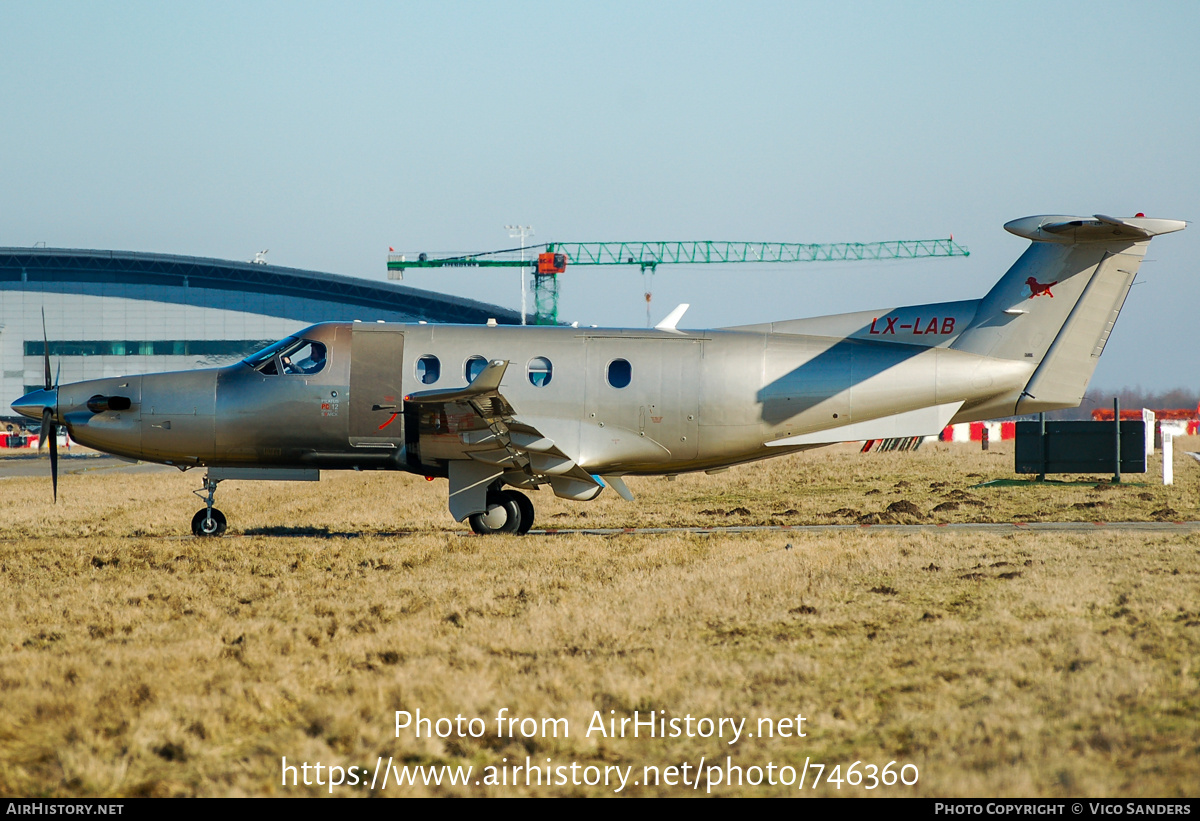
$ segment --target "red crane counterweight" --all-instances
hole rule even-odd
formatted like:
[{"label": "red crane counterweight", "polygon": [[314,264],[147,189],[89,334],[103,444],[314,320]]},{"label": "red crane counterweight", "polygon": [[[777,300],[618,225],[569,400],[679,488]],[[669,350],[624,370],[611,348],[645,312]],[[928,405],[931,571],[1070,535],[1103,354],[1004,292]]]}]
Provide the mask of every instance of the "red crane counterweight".
[{"label": "red crane counterweight", "polygon": [[540,275],[564,274],[568,259],[566,253],[546,252],[538,254],[536,273]]}]

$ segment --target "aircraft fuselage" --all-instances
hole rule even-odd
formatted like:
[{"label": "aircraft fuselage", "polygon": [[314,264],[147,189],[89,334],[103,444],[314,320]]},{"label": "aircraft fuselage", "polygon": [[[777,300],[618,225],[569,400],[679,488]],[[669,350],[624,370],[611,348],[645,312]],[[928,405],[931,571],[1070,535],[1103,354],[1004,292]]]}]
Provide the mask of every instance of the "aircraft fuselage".
[{"label": "aircraft fuselage", "polygon": [[[58,409],[73,438],[81,444],[127,457],[188,467],[259,466],[406,470],[424,475],[445,475],[447,462],[471,458],[471,435],[488,427],[471,408],[453,403],[436,412],[404,408],[405,392],[468,386],[467,369],[473,361],[507,360],[510,364],[500,389],[523,421],[534,426],[591,473],[655,474],[717,468],[819,444],[819,432],[932,406],[964,403],[962,419],[976,406],[991,415],[998,396],[1011,407],[1033,367],[1013,361],[998,374],[996,360],[950,349],[856,339],[729,330],[696,332],[330,323],[312,327],[296,336],[327,345],[328,359],[319,374],[262,373],[243,363],[215,369],[104,379],[61,386]],[[93,413],[86,405],[93,395],[129,397],[130,409]],[[773,446],[767,443],[806,435],[815,441]]]}]

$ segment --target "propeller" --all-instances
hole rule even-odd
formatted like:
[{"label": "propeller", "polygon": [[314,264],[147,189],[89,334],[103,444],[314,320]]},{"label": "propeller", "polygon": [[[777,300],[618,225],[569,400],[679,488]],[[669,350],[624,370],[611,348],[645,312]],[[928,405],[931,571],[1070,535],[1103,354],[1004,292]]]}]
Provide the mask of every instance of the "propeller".
[{"label": "propeller", "polygon": [[[54,502],[57,503],[57,480],[58,464],[57,441],[58,427],[54,420],[54,411],[57,409],[46,406],[43,411],[42,420],[41,437],[39,443],[39,449],[48,443],[50,457]],[[44,346],[44,372],[45,388],[47,392],[54,391],[54,403],[57,407],[57,384],[52,384],[52,380],[48,340],[43,306],[42,311]]]},{"label": "propeller", "polygon": [[53,420],[53,413],[50,408],[46,408],[43,413],[42,422],[42,437],[39,443],[43,446],[49,441],[49,448],[54,502],[57,503],[57,474],[58,470],[57,437],[57,426]]}]

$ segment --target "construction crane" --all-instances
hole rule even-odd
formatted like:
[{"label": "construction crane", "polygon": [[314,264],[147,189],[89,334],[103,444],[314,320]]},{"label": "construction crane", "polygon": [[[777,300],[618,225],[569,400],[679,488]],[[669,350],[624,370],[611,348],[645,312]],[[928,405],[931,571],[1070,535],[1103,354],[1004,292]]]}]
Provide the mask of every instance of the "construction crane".
[{"label": "construction crane", "polygon": [[[401,279],[403,270],[415,268],[482,267],[531,267],[534,279],[535,325],[558,325],[559,275],[565,272],[568,265],[637,265],[644,274],[653,274],[660,263],[698,264],[721,263],[774,263],[878,260],[968,256],[970,252],[951,238],[945,239],[921,240],[898,240],[868,243],[836,243],[820,244],[706,241],[626,242],[571,242],[540,244],[510,249],[437,258],[421,253],[414,260],[407,254],[389,254],[387,265],[390,278]],[[534,259],[514,257],[529,251],[539,251]],[[649,311],[650,291],[648,287],[645,294]]]}]

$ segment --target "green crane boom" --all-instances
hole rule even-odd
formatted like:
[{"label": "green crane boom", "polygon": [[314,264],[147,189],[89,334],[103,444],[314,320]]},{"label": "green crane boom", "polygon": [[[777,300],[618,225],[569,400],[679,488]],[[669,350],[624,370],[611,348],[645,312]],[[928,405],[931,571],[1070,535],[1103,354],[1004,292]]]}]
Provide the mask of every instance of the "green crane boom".
[{"label": "green crane boom", "polygon": [[636,242],[554,243],[547,246],[548,251],[566,253],[572,265],[638,264],[643,268],[654,268],[660,263],[740,263],[757,262],[768,263],[855,260],[869,260],[968,255],[968,250],[949,239],[935,240],[901,240],[888,242],[813,244],[753,242]]},{"label": "green crane boom", "polygon": [[[389,254],[387,266],[389,274],[411,268],[479,267],[529,267],[533,269],[536,324],[558,324],[558,276],[568,265],[638,265],[643,272],[654,271],[660,263],[698,264],[711,263],[772,263],[876,260],[968,256],[969,250],[950,239],[902,240],[867,243],[829,243],[821,244],[705,241],[677,242],[578,242],[544,244],[506,250],[435,258],[420,253],[415,260],[404,254]],[[516,253],[540,251],[533,259],[513,258]]]}]

